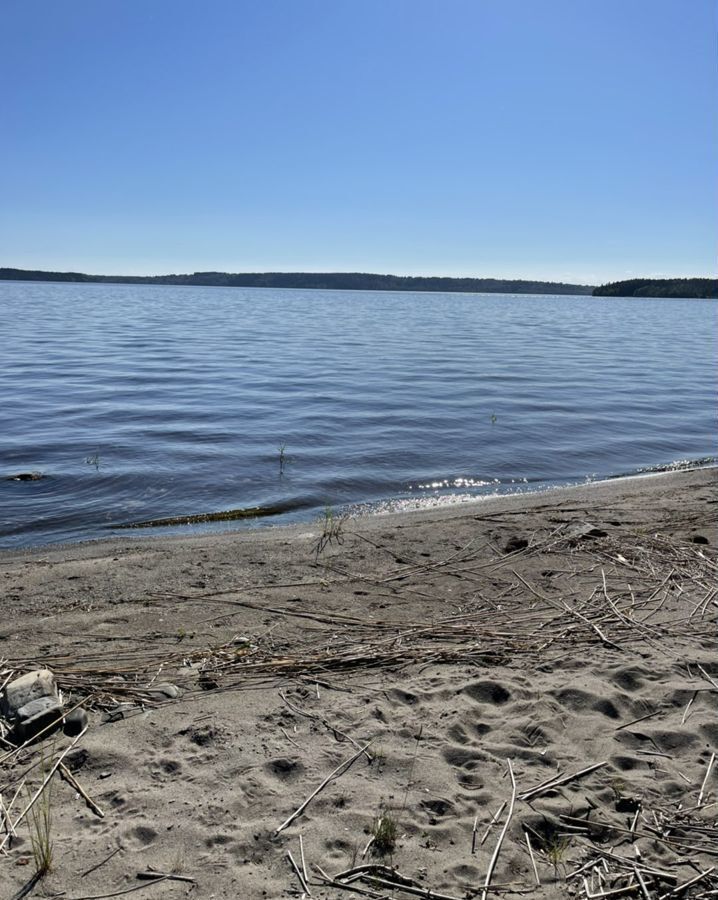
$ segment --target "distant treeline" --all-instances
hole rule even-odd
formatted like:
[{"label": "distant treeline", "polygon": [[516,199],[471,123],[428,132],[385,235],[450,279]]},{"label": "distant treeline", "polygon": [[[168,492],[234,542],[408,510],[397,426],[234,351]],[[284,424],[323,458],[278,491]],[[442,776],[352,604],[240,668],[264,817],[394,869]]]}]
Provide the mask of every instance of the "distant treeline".
[{"label": "distant treeline", "polygon": [[111,276],[66,272],[54,272],[0,268],[0,280],[19,280],[65,282],[151,284],[313,289],[403,291],[526,293],[557,294],[592,294],[592,286],[541,281],[502,279],[400,276],[364,273],[254,273],[234,274],[218,272],[200,272],[182,275],[142,276]]},{"label": "distant treeline", "polygon": [[593,296],[647,297],[666,298],[718,298],[718,279],[698,278],[685,278],[681,279],[634,279],[611,283],[593,289]]},{"label": "distant treeline", "polygon": [[635,279],[611,283],[598,287],[586,285],[541,281],[506,279],[403,276],[366,273],[245,273],[201,272],[152,276],[117,276],[0,268],[0,280],[16,280],[64,282],[185,285],[339,290],[412,291],[550,294],[639,297],[718,298],[718,279],[697,278],[671,279]]}]

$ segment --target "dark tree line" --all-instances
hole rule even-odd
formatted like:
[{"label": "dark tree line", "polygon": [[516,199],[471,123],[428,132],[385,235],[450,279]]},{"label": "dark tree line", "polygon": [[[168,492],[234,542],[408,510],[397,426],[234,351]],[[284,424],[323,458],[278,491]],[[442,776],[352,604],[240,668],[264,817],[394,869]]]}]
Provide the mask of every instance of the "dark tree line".
[{"label": "dark tree line", "polygon": [[407,291],[472,292],[571,294],[591,294],[592,286],[541,281],[502,279],[400,276],[365,273],[245,273],[199,272],[184,275],[140,276],[113,276],[66,273],[0,268],[0,280],[23,280],[64,282],[154,284],[313,289]]},{"label": "dark tree line", "polygon": [[172,274],[157,276],[123,276],[89,275],[81,273],[0,268],[0,280],[17,280],[63,282],[186,285],[341,290],[412,291],[550,294],[639,297],[718,298],[718,279],[697,278],[671,279],[634,279],[606,284],[599,287],[555,282],[507,279],[403,276],[366,273],[247,273],[197,272],[190,274]]},{"label": "dark tree line", "polygon": [[647,297],[664,298],[718,298],[718,279],[698,278],[684,278],[682,279],[634,279],[611,283],[595,288],[593,292],[593,296]]}]

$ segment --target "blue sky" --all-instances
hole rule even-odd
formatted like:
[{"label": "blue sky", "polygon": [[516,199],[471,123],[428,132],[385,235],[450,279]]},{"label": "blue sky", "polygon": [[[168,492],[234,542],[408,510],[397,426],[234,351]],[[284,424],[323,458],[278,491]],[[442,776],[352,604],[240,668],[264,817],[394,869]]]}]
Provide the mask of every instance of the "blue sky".
[{"label": "blue sky", "polygon": [[197,271],[352,271],[541,278],[593,283],[636,276],[715,275],[718,230],[716,4],[709,0],[197,0],[2,0],[0,7],[0,265],[122,274]]}]

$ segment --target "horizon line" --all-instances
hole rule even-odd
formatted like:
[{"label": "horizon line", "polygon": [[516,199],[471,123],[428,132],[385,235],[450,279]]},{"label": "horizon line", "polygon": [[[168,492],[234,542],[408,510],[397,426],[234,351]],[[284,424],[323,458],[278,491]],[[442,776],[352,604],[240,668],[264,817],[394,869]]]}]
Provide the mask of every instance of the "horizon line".
[{"label": "horizon line", "polygon": [[[426,274],[417,274],[373,271],[354,269],[298,269],[294,268],[284,269],[247,269],[234,271],[223,269],[196,269],[184,272],[124,273],[114,272],[110,274],[83,271],[75,268],[62,269],[21,268],[16,266],[2,265],[0,271],[32,272],[63,275],[82,275],[88,277],[111,278],[146,278],[179,277],[202,275],[256,276],[261,275],[354,275],[399,278],[434,279],[504,281],[520,281],[576,285],[586,287],[594,287],[599,285],[587,282],[554,278],[521,276]],[[692,278],[704,276],[671,276],[671,278],[680,277]],[[654,276],[638,276],[644,278]]]},{"label": "horizon line", "polygon": [[543,277],[479,275],[420,274],[398,274],[391,272],[381,272],[356,270],[308,269],[274,269],[233,271],[218,269],[198,269],[182,272],[165,272],[124,274],[116,272],[110,274],[92,273],[75,269],[49,269],[23,268],[5,265],[0,266],[0,270],[28,273],[63,275],[78,275],[90,278],[153,278],[186,277],[210,275],[246,276],[281,275],[324,275],[339,276],[344,275],[409,279],[439,279],[461,281],[512,281],[572,285],[583,287],[598,287],[610,284],[637,280],[668,281],[701,279],[712,280],[718,279],[717,275],[675,275],[671,276],[659,275],[634,275],[603,281],[596,283]]}]

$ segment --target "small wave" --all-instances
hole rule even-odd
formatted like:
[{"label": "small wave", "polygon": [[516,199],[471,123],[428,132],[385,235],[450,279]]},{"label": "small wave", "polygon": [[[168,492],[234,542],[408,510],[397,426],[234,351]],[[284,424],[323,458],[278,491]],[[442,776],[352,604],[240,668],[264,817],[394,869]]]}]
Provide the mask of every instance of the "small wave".
[{"label": "small wave", "polygon": [[456,476],[454,477],[438,478],[408,485],[408,491],[420,491],[461,490],[486,488],[499,486],[504,487],[518,485],[524,485],[533,483],[546,484],[546,479],[539,477],[489,478]]},{"label": "small wave", "polygon": [[356,504],[348,506],[343,512],[349,516],[367,516],[381,514],[402,513],[412,511],[423,511],[448,507],[482,499],[480,495],[452,493],[448,494],[436,494],[417,496],[410,498],[395,498],[363,504]]},{"label": "small wave", "polygon": [[498,479],[489,480],[467,477],[456,477],[454,478],[444,478],[409,486],[409,490],[431,490],[450,489],[471,488],[484,487],[493,484],[500,484]]},{"label": "small wave", "polygon": [[[441,478],[410,485],[407,492],[417,492],[411,496],[397,496],[369,502],[349,505],[344,511],[349,515],[371,515],[443,508],[513,494],[538,493],[553,489],[637,476],[699,469],[718,465],[718,457],[708,456],[700,458],[675,460],[670,463],[640,467],[630,471],[608,475],[597,473],[569,476],[562,479],[518,478],[505,479]],[[456,490],[463,487],[465,492]]]},{"label": "small wave", "polygon": [[[683,459],[675,460],[669,463],[640,467],[630,471],[604,476],[605,480],[644,475],[665,473],[698,469],[718,465],[718,457],[714,456],[708,456],[695,459]],[[592,480],[596,480],[599,476],[595,476]]]}]

